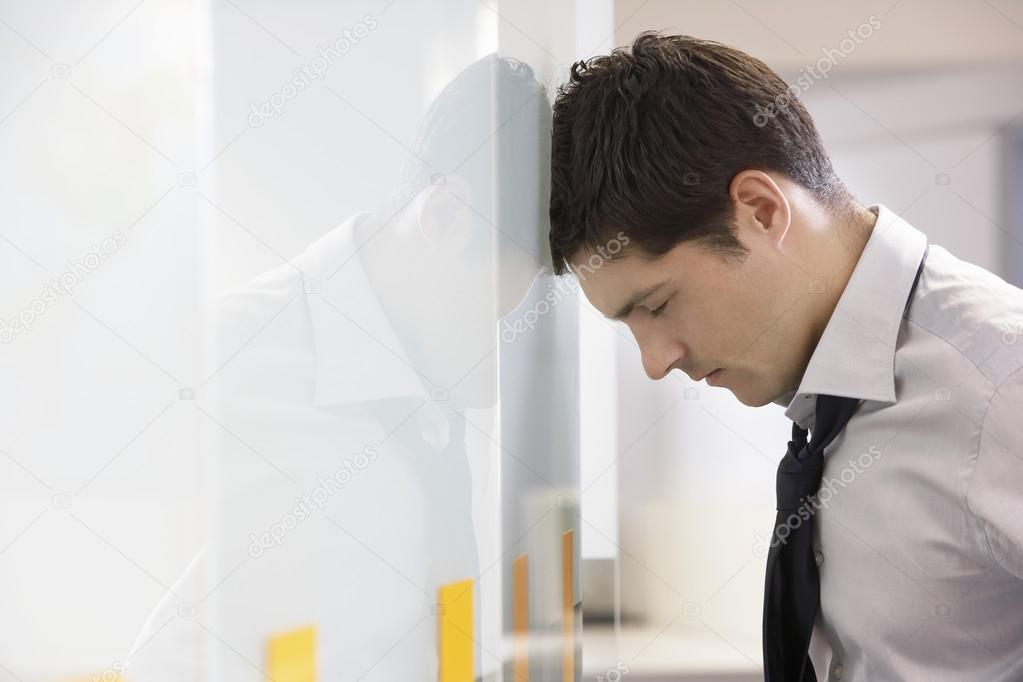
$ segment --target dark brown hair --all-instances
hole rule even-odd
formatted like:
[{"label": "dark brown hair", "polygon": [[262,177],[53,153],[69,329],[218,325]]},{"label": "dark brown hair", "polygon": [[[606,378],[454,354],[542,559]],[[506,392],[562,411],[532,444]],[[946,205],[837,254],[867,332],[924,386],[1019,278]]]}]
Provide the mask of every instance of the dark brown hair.
[{"label": "dark brown hair", "polygon": [[630,248],[650,256],[660,256],[681,242],[697,240],[722,257],[741,258],[746,250],[733,233],[734,207],[727,190],[734,175],[747,168],[779,171],[810,191],[830,209],[837,210],[851,199],[832,167],[810,115],[781,78],[758,59],[717,42],[648,32],[638,35],[631,47],[573,64],[569,81],[559,88],[554,107],[551,154],[550,247],[556,275],[568,272],[567,263],[582,248],[598,252],[620,231],[629,237]]}]

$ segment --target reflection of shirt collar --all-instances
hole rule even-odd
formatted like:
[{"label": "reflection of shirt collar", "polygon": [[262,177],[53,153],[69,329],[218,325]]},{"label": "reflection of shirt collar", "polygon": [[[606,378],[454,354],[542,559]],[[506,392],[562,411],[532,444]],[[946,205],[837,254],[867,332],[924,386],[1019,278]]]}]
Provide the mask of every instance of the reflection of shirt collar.
[{"label": "reflection of shirt collar", "polygon": [[372,213],[363,212],[355,215],[307,247],[302,258],[303,283],[310,314],[317,362],[314,403],[319,406],[406,396],[426,398],[427,394],[419,375],[413,368],[366,274],[354,231],[372,220]]},{"label": "reflection of shirt collar", "polygon": [[785,415],[805,428],[808,418],[814,411],[816,401],[810,398],[818,394],[845,396],[889,403],[896,402],[894,366],[896,343],[910,291],[927,244],[926,236],[882,204],[877,207],[878,217],[869,239],[826,327],[812,355],[797,391],[781,397],[775,403],[787,407]]}]

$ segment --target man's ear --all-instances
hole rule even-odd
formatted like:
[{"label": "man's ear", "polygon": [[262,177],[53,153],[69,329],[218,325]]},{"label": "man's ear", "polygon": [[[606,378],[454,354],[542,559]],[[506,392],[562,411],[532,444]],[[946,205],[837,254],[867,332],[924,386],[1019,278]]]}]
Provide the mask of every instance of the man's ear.
[{"label": "man's ear", "polygon": [[738,231],[754,238],[766,238],[776,246],[782,242],[788,230],[792,218],[790,205],[784,192],[769,174],[759,170],[749,169],[739,172],[731,181],[729,191],[735,210],[736,227]]},{"label": "man's ear", "polygon": [[441,176],[421,191],[416,200],[416,212],[418,224],[421,234],[429,249],[440,252],[450,253],[462,251],[471,240],[475,219],[471,192],[464,180],[455,175]]}]

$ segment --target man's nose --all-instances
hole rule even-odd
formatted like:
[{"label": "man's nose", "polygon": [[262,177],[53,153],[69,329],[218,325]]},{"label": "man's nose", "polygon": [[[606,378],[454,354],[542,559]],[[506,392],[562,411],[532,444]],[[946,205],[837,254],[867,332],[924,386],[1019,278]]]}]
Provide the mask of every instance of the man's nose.
[{"label": "man's nose", "polygon": [[680,345],[669,340],[648,335],[641,337],[637,335],[637,341],[640,347],[643,369],[651,380],[659,380],[666,376],[680,358],[682,353]]}]

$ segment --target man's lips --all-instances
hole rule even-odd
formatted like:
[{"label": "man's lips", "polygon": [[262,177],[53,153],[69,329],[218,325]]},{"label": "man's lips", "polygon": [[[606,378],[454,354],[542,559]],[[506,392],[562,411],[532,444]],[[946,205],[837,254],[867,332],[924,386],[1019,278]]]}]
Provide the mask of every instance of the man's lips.
[{"label": "man's lips", "polygon": [[682,371],[694,382],[698,383],[710,377],[716,372],[723,370],[725,368],[715,368],[700,375],[697,375],[689,371],[684,367],[676,365],[671,368],[674,369],[678,369]]}]

